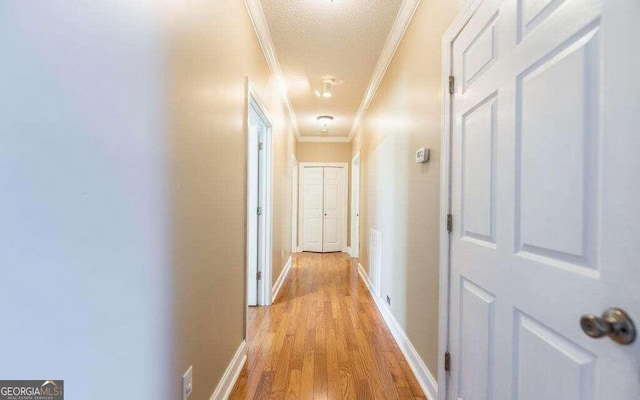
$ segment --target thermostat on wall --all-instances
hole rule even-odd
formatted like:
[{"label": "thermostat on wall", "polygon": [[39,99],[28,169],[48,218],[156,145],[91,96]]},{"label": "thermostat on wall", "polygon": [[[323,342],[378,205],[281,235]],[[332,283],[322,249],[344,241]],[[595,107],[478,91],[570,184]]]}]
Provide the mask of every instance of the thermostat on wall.
[{"label": "thermostat on wall", "polygon": [[425,148],[419,148],[416,152],[416,163],[424,163],[429,161],[429,156],[430,154],[429,149]]}]

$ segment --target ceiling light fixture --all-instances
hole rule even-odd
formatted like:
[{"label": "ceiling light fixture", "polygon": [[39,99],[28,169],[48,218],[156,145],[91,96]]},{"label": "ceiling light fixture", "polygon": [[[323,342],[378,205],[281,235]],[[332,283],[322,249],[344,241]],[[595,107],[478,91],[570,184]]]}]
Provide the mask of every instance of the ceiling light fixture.
[{"label": "ceiling light fixture", "polygon": [[318,97],[329,98],[333,97],[333,86],[334,86],[336,82],[334,79],[330,78],[326,78],[322,80],[322,91],[316,90],[315,92]]},{"label": "ceiling light fixture", "polygon": [[323,134],[327,134],[328,132],[330,122],[333,121],[334,117],[329,115],[322,115],[317,117],[318,120],[322,125],[320,132]]}]

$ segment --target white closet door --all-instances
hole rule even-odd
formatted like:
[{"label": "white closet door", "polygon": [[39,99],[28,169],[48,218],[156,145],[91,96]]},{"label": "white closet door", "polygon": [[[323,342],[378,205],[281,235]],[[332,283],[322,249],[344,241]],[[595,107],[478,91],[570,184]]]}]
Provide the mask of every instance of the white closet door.
[{"label": "white closet door", "polygon": [[323,247],[323,252],[338,252],[342,250],[342,233],[341,235],[342,222],[343,172],[344,168],[332,167],[324,167],[324,224]]},{"label": "white closet door", "polygon": [[303,246],[303,251],[323,252],[323,191],[324,171],[322,167],[304,167],[303,172],[303,185]]}]

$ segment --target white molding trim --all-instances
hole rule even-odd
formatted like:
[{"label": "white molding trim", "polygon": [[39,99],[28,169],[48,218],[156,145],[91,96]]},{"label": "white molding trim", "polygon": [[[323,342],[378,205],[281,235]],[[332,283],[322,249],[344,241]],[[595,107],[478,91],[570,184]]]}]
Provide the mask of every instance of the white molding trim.
[{"label": "white molding trim", "polygon": [[245,0],[245,5],[248,11],[249,16],[252,23],[265,58],[271,72],[274,76],[284,105],[286,109],[294,130],[295,137],[299,140],[300,136],[296,115],[289,97],[282,69],[277,57],[268,25],[261,5],[259,0]]},{"label": "white molding trim", "polygon": [[347,253],[352,257],[353,257],[351,253],[351,247],[347,247],[346,249],[346,253]]},{"label": "white molding trim", "polygon": [[438,399],[438,385],[434,377],[426,366],[413,345],[385,302],[380,297],[376,295],[372,283],[362,265],[359,262],[358,267],[359,274],[373,298],[391,333],[402,352],[422,389],[428,399]]},{"label": "white molding trim", "polygon": [[274,303],[280,290],[284,283],[292,266],[292,256],[290,256],[287,262],[283,268],[278,278],[273,286],[272,291],[272,303]]},{"label": "white molding trim", "polygon": [[362,101],[354,119],[348,138],[351,141],[358,129],[382,81],[391,62],[421,0],[403,0],[393,26],[388,36],[384,47],[381,53]]},{"label": "white molding trim", "polygon": [[298,139],[299,142],[306,142],[327,143],[331,142],[340,143],[348,143],[352,140],[348,137],[342,137],[320,136],[300,136]]},{"label": "white molding trim", "polygon": [[243,340],[223,375],[214,392],[210,398],[210,400],[225,400],[229,397],[247,359],[247,343]]},{"label": "white molding trim", "polygon": [[444,370],[444,356],[449,346],[449,300],[450,238],[447,229],[447,216],[451,209],[450,205],[451,151],[450,131],[451,123],[451,96],[448,91],[449,77],[452,73],[452,43],[478,9],[481,0],[468,0],[444,34],[442,40],[442,71],[441,84],[443,96],[442,101],[441,124],[441,154],[440,199],[440,222],[439,293],[438,376],[447,377],[438,381],[438,397],[432,397],[439,400],[446,400],[448,389],[448,375]]}]

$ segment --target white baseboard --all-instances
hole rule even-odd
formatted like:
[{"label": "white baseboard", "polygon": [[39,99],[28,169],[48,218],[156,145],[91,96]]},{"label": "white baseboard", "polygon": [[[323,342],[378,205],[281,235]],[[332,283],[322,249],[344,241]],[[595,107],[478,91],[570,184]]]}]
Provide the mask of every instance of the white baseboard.
[{"label": "white baseboard", "polygon": [[362,265],[358,263],[358,271],[363,281],[367,287],[393,336],[406,359],[417,380],[428,399],[433,400],[438,399],[438,386],[436,380],[427,367],[406,335],[406,334],[393,315],[385,302],[380,297],[375,294],[372,283]]},{"label": "white baseboard", "polygon": [[283,268],[280,275],[277,280],[273,286],[272,291],[272,301],[275,302],[277,296],[290,270],[292,266],[292,256],[290,256],[287,262]]},{"label": "white baseboard", "polygon": [[227,368],[210,399],[211,400],[225,400],[229,397],[247,359],[247,346],[246,341],[243,340],[230,363]]},{"label": "white baseboard", "polygon": [[350,256],[352,256],[351,253],[351,249],[352,248],[348,247],[347,246],[346,251]]}]

